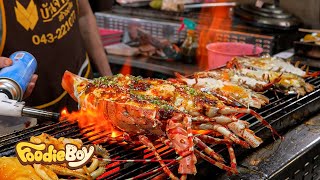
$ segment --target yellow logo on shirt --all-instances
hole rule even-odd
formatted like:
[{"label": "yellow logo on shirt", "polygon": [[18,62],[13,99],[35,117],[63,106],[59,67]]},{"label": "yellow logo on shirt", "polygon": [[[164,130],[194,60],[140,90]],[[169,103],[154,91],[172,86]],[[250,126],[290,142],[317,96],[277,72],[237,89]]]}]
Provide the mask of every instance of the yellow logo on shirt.
[{"label": "yellow logo on shirt", "polygon": [[27,30],[31,29],[32,30],[34,29],[39,19],[37,8],[33,0],[31,0],[27,8],[23,7],[17,0],[16,3],[16,7],[14,8],[16,16],[17,22],[18,22]]}]

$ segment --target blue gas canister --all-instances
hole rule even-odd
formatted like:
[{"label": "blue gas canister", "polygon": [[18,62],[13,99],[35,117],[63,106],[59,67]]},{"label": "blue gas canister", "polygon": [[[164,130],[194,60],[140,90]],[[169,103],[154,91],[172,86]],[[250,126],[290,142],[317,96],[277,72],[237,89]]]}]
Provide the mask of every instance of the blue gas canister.
[{"label": "blue gas canister", "polygon": [[23,51],[19,51],[14,53],[9,57],[13,62],[14,63],[12,65],[1,69],[0,72],[0,93],[4,93],[9,97],[7,98],[13,99],[19,101],[21,101],[28,85],[37,67],[37,62],[33,55],[27,52]]}]

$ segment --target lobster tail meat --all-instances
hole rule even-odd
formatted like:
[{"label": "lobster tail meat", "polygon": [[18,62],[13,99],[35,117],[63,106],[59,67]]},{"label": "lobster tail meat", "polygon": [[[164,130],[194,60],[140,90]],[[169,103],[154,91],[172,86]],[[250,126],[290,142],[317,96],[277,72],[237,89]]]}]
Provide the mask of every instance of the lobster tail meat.
[{"label": "lobster tail meat", "polygon": [[[67,70],[64,74],[61,85],[62,85],[63,89],[67,91],[70,96],[77,102],[79,102],[78,98],[77,100],[78,95],[77,93],[82,91],[85,87],[85,84],[87,84],[87,79],[83,78],[79,76],[76,76],[72,73],[68,71]],[[80,85],[80,83],[83,83],[83,85]]]}]

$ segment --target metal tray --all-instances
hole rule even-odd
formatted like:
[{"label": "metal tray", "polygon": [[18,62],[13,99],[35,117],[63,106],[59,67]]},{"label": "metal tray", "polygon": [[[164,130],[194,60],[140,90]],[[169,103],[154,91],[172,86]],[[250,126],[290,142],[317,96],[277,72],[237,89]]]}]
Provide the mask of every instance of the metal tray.
[{"label": "metal tray", "polygon": [[124,4],[120,4],[121,6],[126,7],[142,7],[149,6],[150,1],[143,1],[141,2],[137,2]]}]

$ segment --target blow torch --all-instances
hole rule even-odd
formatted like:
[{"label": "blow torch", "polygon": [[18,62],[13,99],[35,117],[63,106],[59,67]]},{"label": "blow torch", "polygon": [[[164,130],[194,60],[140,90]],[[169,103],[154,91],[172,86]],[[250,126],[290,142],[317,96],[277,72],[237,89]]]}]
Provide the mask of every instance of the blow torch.
[{"label": "blow torch", "polygon": [[33,74],[34,74],[37,67],[37,62],[33,55],[27,52],[23,51],[19,51],[12,54],[9,58],[13,61],[12,65],[1,69],[0,72],[0,115],[6,116],[19,117],[25,116],[28,117],[56,120],[58,120],[61,114],[33,108],[25,106],[25,104],[22,100],[24,94]]}]

